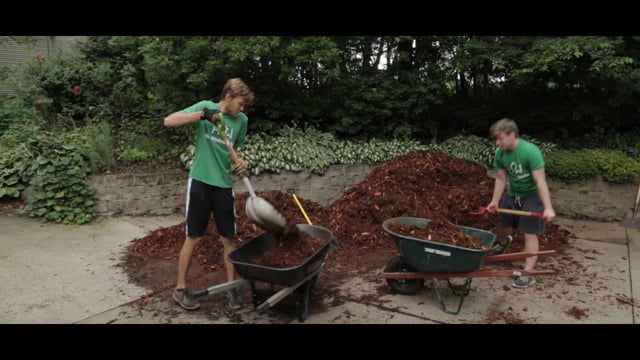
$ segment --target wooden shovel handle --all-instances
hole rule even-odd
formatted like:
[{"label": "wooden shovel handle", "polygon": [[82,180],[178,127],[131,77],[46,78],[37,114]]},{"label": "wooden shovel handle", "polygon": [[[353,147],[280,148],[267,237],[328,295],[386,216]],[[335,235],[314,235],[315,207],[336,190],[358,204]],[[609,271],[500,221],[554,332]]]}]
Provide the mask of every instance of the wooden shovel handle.
[{"label": "wooden shovel handle", "polygon": [[528,216],[540,218],[545,219],[544,214],[539,212],[533,212],[510,209],[494,208],[490,210],[492,210],[501,213],[516,215],[523,216]]}]

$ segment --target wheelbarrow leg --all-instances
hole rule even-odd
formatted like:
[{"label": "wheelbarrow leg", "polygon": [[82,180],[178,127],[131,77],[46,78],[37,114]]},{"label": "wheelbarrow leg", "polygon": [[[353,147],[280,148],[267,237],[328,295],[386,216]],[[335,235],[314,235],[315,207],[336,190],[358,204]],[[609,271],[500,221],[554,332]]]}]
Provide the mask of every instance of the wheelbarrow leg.
[{"label": "wheelbarrow leg", "polygon": [[257,308],[260,302],[259,296],[258,295],[256,289],[255,281],[250,281],[250,285],[251,289],[252,299],[254,306],[254,308]]},{"label": "wheelbarrow leg", "polygon": [[308,307],[309,297],[311,285],[311,279],[303,285],[302,289],[301,294],[298,294],[297,302],[298,312],[298,319],[300,322],[304,322],[308,315]]},{"label": "wheelbarrow leg", "polygon": [[452,311],[448,310],[446,305],[440,293],[438,285],[436,278],[432,278],[432,286],[437,296],[442,310],[447,313],[454,315],[456,315],[460,312],[464,299],[468,294],[471,286],[472,278],[467,278],[463,286],[463,290],[460,293],[456,292],[453,286],[448,278],[446,279],[450,289],[452,290],[453,294],[459,297],[459,302],[456,311]]},{"label": "wheelbarrow leg", "polygon": [[308,311],[310,296],[312,290],[317,280],[318,275],[313,275],[301,288],[301,292],[298,296],[297,301],[297,305],[299,312],[298,320],[301,322],[305,321],[308,315]]}]

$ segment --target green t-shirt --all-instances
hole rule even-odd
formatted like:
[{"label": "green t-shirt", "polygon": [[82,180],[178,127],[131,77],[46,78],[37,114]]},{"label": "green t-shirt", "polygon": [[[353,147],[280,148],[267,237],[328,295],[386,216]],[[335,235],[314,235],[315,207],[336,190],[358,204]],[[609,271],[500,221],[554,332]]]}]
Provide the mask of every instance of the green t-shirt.
[{"label": "green t-shirt", "polygon": [[535,144],[519,138],[518,144],[515,150],[511,152],[503,151],[499,146],[496,152],[493,167],[498,170],[503,169],[507,171],[508,177],[508,181],[507,194],[515,197],[522,197],[537,192],[537,187],[531,172],[544,167],[544,161],[540,150]]},{"label": "green t-shirt", "polygon": [[[230,153],[226,145],[217,130],[217,126],[214,126],[209,120],[203,120],[187,125],[196,128],[197,132],[195,159],[192,165],[189,176],[192,178],[208,184],[224,188],[231,188],[233,185],[233,171]],[[248,124],[248,118],[244,113],[240,113],[235,118],[228,115],[224,115],[227,136],[234,147],[239,149],[244,145]],[[194,112],[200,112],[205,108],[221,110],[218,104],[208,100],[203,100],[183,110],[183,112],[189,113]]]}]

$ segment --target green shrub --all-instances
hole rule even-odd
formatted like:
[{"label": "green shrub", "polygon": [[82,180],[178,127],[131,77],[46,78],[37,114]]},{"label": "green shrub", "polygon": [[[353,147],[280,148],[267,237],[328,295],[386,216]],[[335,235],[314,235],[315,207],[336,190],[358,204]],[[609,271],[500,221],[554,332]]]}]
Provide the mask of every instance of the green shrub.
[{"label": "green shrub", "polygon": [[165,158],[164,157],[170,150],[167,144],[162,140],[157,138],[139,134],[127,133],[125,138],[121,139],[121,146],[118,157],[122,161],[126,164],[130,164],[138,162],[150,160],[159,161]]},{"label": "green shrub", "polygon": [[74,134],[64,134],[42,131],[38,136],[27,143],[30,153],[35,155],[34,163],[38,165],[30,182],[32,189],[24,210],[31,216],[39,217],[46,221],[68,224],[72,223],[81,224],[91,221],[94,215],[94,190],[87,176],[88,163],[74,143]]},{"label": "green shrub", "polygon": [[105,122],[92,122],[83,127],[74,129],[71,134],[72,142],[78,146],[78,152],[88,160],[88,170],[89,174],[95,174],[107,170],[112,167],[114,163],[113,156],[113,138],[111,132],[111,126]]},{"label": "green shrub", "polygon": [[465,159],[477,162],[485,165],[491,167],[494,159],[496,147],[494,142],[489,139],[471,135],[472,136],[464,136],[460,135],[447,140],[441,144],[441,151],[451,156]]},{"label": "green shrub", "polygon": [[594,178],[600,178],[611,183],[618,183],[633,182],[640,174],[640,163],[619,151],[600,149],[586,149],[584,150],[559,150],[552,153],[546,157],[546,161],[545,170],[548,176],[568,182],[574,182],[586,180]]},{"label": "green shrub", "polygon": [[28,106],[20,99],[12,99],[0,97],[0,136],[2,136],[10,127],[15,126],[21,127],[28,124],[36,125],[41,123],[40,118],[37,113],[35,106]]},{"label": "green shrub", "polygon": [[602,127],[593,132],[579,137],[570,138],[563,141],[563,146],[567,149],[573,150],[599,148],[611,150],[617,150],[622,152],[636,160],[640,161],[640,129],[634,129],[630,131],[622,133],[612,132],[606,132]]}]

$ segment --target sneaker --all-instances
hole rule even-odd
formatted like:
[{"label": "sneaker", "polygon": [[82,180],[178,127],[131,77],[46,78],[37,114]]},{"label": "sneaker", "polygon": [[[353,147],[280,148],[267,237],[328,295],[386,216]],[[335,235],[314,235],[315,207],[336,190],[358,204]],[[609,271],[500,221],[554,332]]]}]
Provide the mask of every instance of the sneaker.
[{"label": "sneaker", "polygon": [[189,290],[185,289],[181,290],[175,289],[172,296],[175,301],[183,308],[189,310],[193,310],[197,309],[201,306],[198,301]]},{"label": "sneaker", "polygon": [[243,306],[243,302],[239,295],[237,293],[235,288],[227,291],[227,295],[229,302],[229,307],[233,309],[237,309],[242,307]]},{"label": "sneaker", "polygon": [[498,242],[493,248],[493,252],[496,254],[503,254],[506,250],[509,245],[513,242],[513,238],[510,234],[507,238],[507,240],[506,244],[502,244]]},{"label": "sneaker", "polygon": [[535,277],[530,275],[531,276],[521,276],[515,279],[515,280],[512,285],[513,287],[520,288],[525,288],[536,283]]}]

